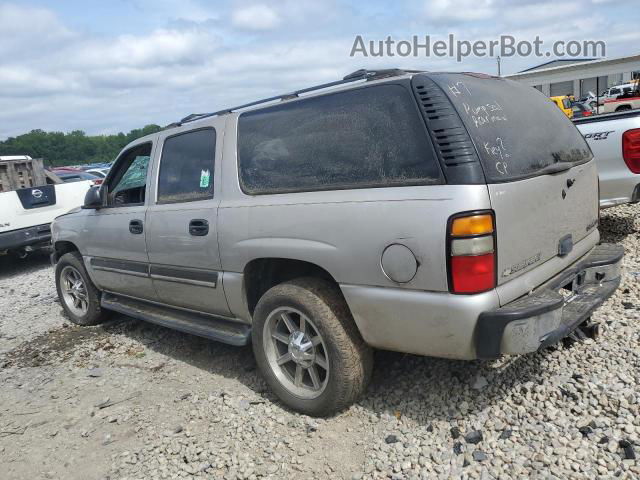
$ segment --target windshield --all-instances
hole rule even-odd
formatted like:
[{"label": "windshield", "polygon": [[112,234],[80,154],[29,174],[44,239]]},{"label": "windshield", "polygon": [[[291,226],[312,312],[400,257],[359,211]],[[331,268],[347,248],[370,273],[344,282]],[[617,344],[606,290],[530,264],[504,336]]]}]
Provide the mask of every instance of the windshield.
[{"label": "windshield", "polygon": [[443,89],[456,108],[475,144],[480,156],[487,183],[497,183],[527,178],[546,173],[556,168],[548,168],[556,164],[562,168],[589,161],[593,156],[585,140],[565,114],[537,90],[514,81],[484,75],[466,74],[430,74],[431,78]]}]

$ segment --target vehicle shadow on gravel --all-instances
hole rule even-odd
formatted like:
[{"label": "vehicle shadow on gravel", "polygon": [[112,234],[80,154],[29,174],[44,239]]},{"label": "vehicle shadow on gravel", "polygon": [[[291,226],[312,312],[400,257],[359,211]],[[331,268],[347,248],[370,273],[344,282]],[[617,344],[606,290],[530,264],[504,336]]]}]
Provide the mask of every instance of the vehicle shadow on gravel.
[{"label": "vehicle shadow on gravel", "polygon": [[607,209],[601,213],[599,230],[600,230],[602,242],[619,243],[623,241],[627,236],[639,233],[640,231],[640,221],[638,221],[634,215],[623,216],[607,213]]},{"label": "vehicle shadow on gravel", "polygon": [[[495,361],[461,361],[431,358],[385,351],[376,351],[373,378],[365,396],[358,402],[358,406],[378,415],[390,415],[408,417],[422,426],[437,420],[448,421],[462,419],[467,415],[477,413],[498,402],[515,389],[521,389],[526,382],[541,383],[544,379],[545,357],[555,351],[553,347],[538,353]],[[239,382],[264,400],[276,403],[283,408],[287,408],[273,395],[257,370],[251,347],[234,347],[120,315],[114,315],[113,319],[98,327],[81,327],[73,325],[43,335],[22,345],[7,355],[4,366],[15,365],[33,367],[58,362],[83,344],[90,344],[91,348],[108,350],[121,343],[123,335],[135,345],[133,356],[140,352],[140,347],[206,372]],[[160,365],[140,366],[154,372],[162,370],[164,361]],[[472,387],[480,376],[485,384],[478,391]],[[210,385],[212,390],[220,390],[220,386],[212,375]],[[201,386],[208,387],[206,378]]]},{"label": "vehicle shadow on gravel", "polygon": [[[542,381],[544,357],[554,351],[553,347],[537,354],[511,358],[499,362],[483,361],[460,361],[431,358],[385,351],[376,351],[374,372],[370,388],[357,405],[378,415],[388,414],[408,416],[418,423],[428,425],[431,421],[460,419],[465,415],[477,412],[499,401],[512,390],[529,381],[536,383]],[[257,370],[251,347],[234,347],[147,323],[118,316],[119,321],[102,327],[106,333],[120,333],[156,352],[204,371],[238,381],[265,399],[276,403],[285,408],[271,392]],[[474,390],[471,386],[479,375],[488,382],[481,392]],[[458,405],[465,400],[469,405],[462,411]]]},{"label": "vehicle shadow on gravel", "polygon": [[266,385],[257,373],[251,347],[235,347],[171,329],[140,321],[121,315],[115,315],[113,320],[101,327],[108,334],[119,333],[155,352],[212,374],[220,375],[230,379],[236,379],[253,390],[260,394],[266,391]]},{"label": "vehicle shadow on gravel", "polygon": [[0,280],[13,277],[13,276],[32,273],[49,267],[51,266],[49,257],[46,253],[36,252],[31,254],[24,259],[19,259],[9,255],[4,255],[0,256]]}]

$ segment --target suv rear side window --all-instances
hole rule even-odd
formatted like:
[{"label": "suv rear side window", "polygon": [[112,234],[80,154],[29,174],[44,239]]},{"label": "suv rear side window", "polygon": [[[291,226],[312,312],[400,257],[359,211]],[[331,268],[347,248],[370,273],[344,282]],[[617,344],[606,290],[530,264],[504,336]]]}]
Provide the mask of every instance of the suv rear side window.
[{"label": "suv rear side window", "polygon": [[430,74],[430,76],[443,90],[455,107],[475,144],[480,157],[487,182],[496,183],[511,181],[537,176],[554,169],[565,169],[590,160],[593,156],[587,143],[574,125],[561,110],[551,104],[545,96],[538,91],[518,82],[483,75],[467,74],[443,74]]},{"label": "suv rear side window", "polygon": [[179,134],[166,139],[163,147],[158,180],[158,203],[172,203],[204,200],[213,198],[213,179],[215,159],[216,131],[212,128],[206,128]]},{"label": "suv rear side window", "polygon": [[244,193],[257,194],[441,183],[441,174],[417,106],[410,92],[402,85],[379,85],[319,96],[241,114],[238,121],[238,138],[240,182]]}]

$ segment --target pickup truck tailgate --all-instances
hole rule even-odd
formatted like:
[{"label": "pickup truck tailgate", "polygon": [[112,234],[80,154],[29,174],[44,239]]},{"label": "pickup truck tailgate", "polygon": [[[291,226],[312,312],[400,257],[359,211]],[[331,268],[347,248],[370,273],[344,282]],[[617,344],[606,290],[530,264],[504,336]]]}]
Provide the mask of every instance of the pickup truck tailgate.
[{"label": "pickup truck tailgate", "polygon": [[56,217],[82,205],[87,191],[93,183],[89,181],[64,184],[39,186],[0,193],[0,233],[51,223]]}]

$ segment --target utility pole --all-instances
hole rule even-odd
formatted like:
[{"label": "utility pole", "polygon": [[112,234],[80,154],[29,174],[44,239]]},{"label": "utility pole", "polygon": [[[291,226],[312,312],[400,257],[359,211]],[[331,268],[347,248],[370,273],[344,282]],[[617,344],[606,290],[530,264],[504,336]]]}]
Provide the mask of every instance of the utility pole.
[{"label": "utility pole", "polygon": [[499,56],[497,56],[497,71],[499,78],[501,75],[501,57]]}]

